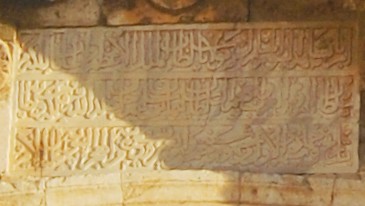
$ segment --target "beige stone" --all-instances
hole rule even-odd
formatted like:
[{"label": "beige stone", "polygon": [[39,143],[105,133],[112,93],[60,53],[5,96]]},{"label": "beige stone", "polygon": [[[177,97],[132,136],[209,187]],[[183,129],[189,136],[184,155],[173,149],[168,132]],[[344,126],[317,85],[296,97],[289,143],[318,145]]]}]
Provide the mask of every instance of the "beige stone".
[{"label": "beige stone", "polygon": [[228,169],[259,172],[302,173],[325,172],[355,172],[358,168],[358,153],[359,87],[357,50],[355,42],[356,30],[354,25],[347,23],[330,23],[232,24],[219,24],[168,25],[154,26],[137,26],[114,28],[23,30],[20,35],[23,51],[14,67],[17,73],[14,99],[14,134],[11,147],[10,172],[14,174],[30,174],[48,176],[67,176],[75,174],[92,174],[131,169],[151,170],[168,169],[186,170],[199,169]]},{"label": "beige stone", "polygon": [[16,30],[14,26],[6,24],[1,24],[0,22],[0,39],[4,41],[13,41],[16,36]]},{"label": "beige stone", "polygon": [[333,206],[345,206],[349,205],[354,206],[360,206],[364,205],[365,199],[364,195],[365,189],[365,179],[359,177],[359,178],[350,179],[346,178],[347,179],[341,178],[337,178],[335,184],[334,191],[334,195]]},{"label": "beige stone", "polygon": [[63,177],[58,177],[52,178],[47,180],[46,185],[47,188],[64,187],[82,186],[97,185],[114,185],[116,184],[121,185],[121,177],[120,173],[108,173],[110,174],[98,175],[82,175]]},{"label": "beige stone", "polygon": [[11,135],[10,133],[11,123],[10,125],[11,116],[10,114],[11,108],[8,102],[6,103],[2,103],[2,105],[0,105],[0,126],[1,124],[0,131],[0,143],[1,141],[0,148],[0,174],[6,172],[7,170],[8,163],[9,157],[9,144]]},{"label": "beige stone", "polygon": [[242,175],[241,180],[240,202],[249,205],[297,205],[320,206],[330,205],[334,181],[334,176],[308,176],[280,175],[252,174],[246,174],[248,173]]},{"label": "beige stone", "polygon": [[9,99],[9,95],[11,88],[11,82],[12,71],[11,67],[12,61],[12,49],[11,42],[6,40],[14,40],[15,35],[15,31],[11,27],[5,26],[0,24],[0,143],[0,175],[4,174],[7,170],[9,155],[9,144],[11,135],[10,131],[12,118],[11,111],[11,103]]},{"label": "beige stone", "polygon": [[140,204],[138,203],[134,203],[124,204],[127,206],[139,206],[143,205],[144,206],[207,206],[207,204],[210,206],[239,206],[239,204],[233,203],[216,203],[206,202],[200,203],[185,201],[177,203],[175,203],[167,202],[169,203],[164,203],[152,202]]},{"label": "beige stone", "polygon": [[[143,203],[143,206],[205,206],[208,204],[206,203],[195,203],[189,202],[171,203],[154,203],[150,202],[152,203]],[[234,204],[232,203],[228,204],[224,203],[212,203],[208,202],[209,206],[239,206],[238,204]],[[142,204],[135,204],[131,203],[133,204],[126,204],[126,206],[139,206]]]},{"label": "beige stone", "polygon": [[0,194],[0,205],[5,206],[16,206],[20,205],[35,206],[45,206],[44,197],[45,196],[41,193],[11,193],[9,194]]},{"label": "beige stone", "polygon": [[185,203],[189,205],[202,205],[203,202],[207,205],[215,205],[219,206],[237,204],[239,199],[238,183],[239,179],[238,173],[233,172],[195,171],[148,171],[146,172],[124,172],[122,176],[124,201],[126,205],[152,205],[155,203],[162,205],[181,205]]},{"label": "beige stone", "polygon": [[121,185],[118,184],[114,185],[108,184],[110,185],[85,186],[69,187],[63,187],[46,189],[46,199],[47,205],[54,206],[62,206],[66,205],[75,206],[84,205],[82,206],[101,205],[122,205],[122,196]]},{"label": "beige stone", "polygon": [[57,177],[48,179],[45,185],[46,200],[47,204],[51,206],[64,205],[86,205],[122,205],[122,190],[121,177],[120,173],[109,173],[111,174],[99,175],[83,175],[64,177]]},{"label": "beige stone", "polygon": [[44,181],[40,180],[24,179],[4,177],[1,177],[0,184],[0,205],[3,206],[25,205],[34,206],[41,206],[45,205],[44,192],[43,193],[44,185]]},{"label": "beige stone", "polygon": [[184,23],[201,22],[241,22],[246,21],[248,13],[247,0],[227,0],[223,1],[211,0],[204,1],[188,0],[171,1],[167,0],[147,0],[125,1],[106,0],[103,5],[103,9],[108,25],[122,25],[145,24],[153,24],[176,23],[180,22]]},{"label": "beige stone", "polygon": [[11,78],[12,71],[11,67],[12,61],[13,56],[12,55],[11,43],[7,41],[0,39],[0,100],[0,104],[4,104],[8,99],[9,94],[10,90]]}]

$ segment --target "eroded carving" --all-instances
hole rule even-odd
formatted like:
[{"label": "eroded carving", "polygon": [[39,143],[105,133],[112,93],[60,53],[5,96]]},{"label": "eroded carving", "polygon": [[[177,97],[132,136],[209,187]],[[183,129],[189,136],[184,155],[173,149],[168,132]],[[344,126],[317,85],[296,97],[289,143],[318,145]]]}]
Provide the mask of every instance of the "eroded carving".
[{"label": "eroded carving", "polygon": [[172,10],[178,10],[186,8],[192,6],[198,2],[200,0],[149,0],[149,1],[158,6],[165,9]]},{"label": "eroded carving", "polygon": [[139,127],[125,127],[121,128],[113,127],[105,127],[101,128],[97,127],[79,128],[54,128],[18,128],[16,132],[15,147],[17,150],[14,157],[15,164],[12,165],[12,169],[18,171],[28,171],[30,168],[35,171],[39,168],[42,168],[42,172],[46,174],[50,173],[59,175],[72,174],[72,172],[91,172],[101,170],[117,170],[125,168],[139,168],[144,167],[146,168],[157,169],[161,168],[161,164],[158,158],[162,143],[161,141],[152,141],[146,138],[146,135],[140,131]]},{"label": "eroded carving", "polygon": [[11,72],[11,52],[10,47],[8,42],[2,41],[0,38],[0,101],[1,101],[7,98],[9,93],[10,86]]},{"label": "eroded carving", "polygon": [[224,169],[273,172],[329,172],[354,171],[357,167],[357,126],[359,106],[358,75],[355,41],[356,34],[355,27],[349,24],[313,24],[257,24],[253,25],[237,24],[178,25],[170,26],[71,29],[27,30],[21,32],[20,38],[24,46],[16,68],[14,126],[16,131],[12,149],[11,169],[14,173],[41,168],[42,175],[46,176],[136,168],[143,169]]}]

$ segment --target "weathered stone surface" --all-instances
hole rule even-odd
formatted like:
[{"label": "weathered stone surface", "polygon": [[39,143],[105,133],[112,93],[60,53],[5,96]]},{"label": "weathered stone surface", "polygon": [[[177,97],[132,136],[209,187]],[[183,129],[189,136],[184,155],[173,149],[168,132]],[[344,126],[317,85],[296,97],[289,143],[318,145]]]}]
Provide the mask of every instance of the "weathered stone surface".
[{"label": "weathered stone surface", "polygon": [[6,172],[9,162],[9,149],[11,133],[10,134],[11,122],[10,124],[11,117],[10,112],[11,110],[10,103],[6,102],[8,103],[0,103],[0,126],[1,124],[0,131],[0,143],[1,141],[0,148],[0,175]]},{"label": "weathered stone surface", "polygon": [[[362,91],[365,91],[365,12],[359,12],[359,38],[360,36],[359,43],[359,52],[361,68],[362,81]],[[365,107],[362,109],[365,110]],[[363,101],[364,103],[365,101],[365,100]]]},{"label": "weathered stone surface", "polygon": [[41,193],[11,193],[7,194],[0,194],[0,205],[5,206],[16,206],[20,205],[37,206],[44,206],[44,195]]},{"label": "weathered stone surface", "polygon": [[39,174],[40,170],[43,176],[66,176],[72,174],[107,172],[123,169],[228,169],[252,171],[304,173],[309,172],[355,172],[358,167],[358,142],[359,86],[354,26],[347,23],[341,24],[302,23],[303,24],[217,24],[108,28],[25,30],[21,32],[20,38],[24,50],[17,65],[14,120],[14,132],[10,169],[12,174]]},{"label": "weathered stone surface", "polygon": [[168,10],[172,10],[174,11],[187,8],[194,5],[195,4],[199,2],[199,0],[172,0],[174,1],[168,0],[150,0],[153,4],[160,7]]},{"label": "weathered stone surface", "polygon": [[365,9],[365,0],[342,0],[343,2],[343,7],[347,9],[362,11],[364,11]]},{"label": "weathered stone surface", "polygon": [[13,41],[16,35],[16,31],[15,27],[7,24],[1,24],[0,22],[0,39],[3,41]]},{"label": "weathered stone surface", "polygon": [[344,8],[345,6],[343,0],[336,0],[332,1],[324,0],[289,0],[253,0],[251,4],[249,21],[323,21],[346,20],[355,20],[357,16],[356,12]]},{"label": "weathered stone surface", "polygon": [[278,205],[335,206],[362,205],[365,182],[364,174],[357,174],[335,175],[330,174],[322,175],[288,175],[243,173],[216,171],[141,171],[135,170],[119,174],[95,175],[49,178],[31,179],[9,179],[3,176],[0,182],[0,205],[28,205],[32,206],[47,205],[118,205],[135,206],[139,205],[150,206],[175,206],[179,205],[206,206],[235,206]]},{"label": "weathered stone surface", "polygon": [[238,188],[239,184],[239,177],[238,173],[232,172],[197,171],[149,171],[147,172],[124,172],[122,177],[124,201],[126,205],[153,205],[156,203],[163,205],[177,205],[182,203],[186,203],[197,206],[201,204],[222,206],[237,203],[239,199],[239,192]]},{"label": "weathered stone surface", "polygon": [[359,177],[360,178],[348,179],[344,179],[340,178],[336,179],[334,190],[334,198],[333,205],[336,206],[345,206],[349,205],[354,206],[360,206],[364,205],[365,199],[364,193],[365,191],[365,181],[364,179]]},{"label": "weathered stone surface", "polygon": [[0,24],[0,143],[0,175],[6,172],[8,164],[9,154],[9,149],[11,122],[11,103],[9,99],[9,95],[11,86],[11,76],[12,72],[11,68],[12,60],[12,48],[10,40],[14,40],[15,34],[15,30],[11,27]]},{"label": "weathered stone surface", "polygon": [[46,191],[46,199],[47,205],[56,206],[62,206],[66,205],[75,206],[83,205],[87,206],[96,205],[122,205],[122,196],[121,185],[98,185],[96,186],[84,186],[70,187],[48,188]]},{"label": "weathered stone surface", "polygon": [[49,179],[46,183],[46,197],[47,205],[53,205],[51,206],[62,205],[104,205],[119,205],[123,204],[122,199],[121,177],[120,173],[109,173],[111,174],[99,175],[87,175],[81,176],[61,177],[53,178]]},{"label": "weathered stone surface", "polygon": [[4,206],[23,205],[35,206],[37,205],[41,206],[45,205],[45,198],[43,190],[44,188],[44,181],[39,180],[37,181],[26,179],[18,179],[3,177],[1,177],[0,184],[0,205]]},{"label": "weathered stone surface", "polygon": [[47,180],[46,185],[47,188],[68,187],[80,186],[101,185],[121,185],[121,177],[120,173],[108,173],[110,174],[98,175],[83,175],[64,177],[60,177],[52,178]]},{"label": "weathered stone surface", "polygon": [[53,27],[76,26],[89,26],[96,25],[100,22],[101,8],[97,0],[63,0],[61,1],[32,1],[28,4],[24,1],[5,1],[5,3],[1,4],[0,15],[1,19],[15,24],[23,28],[36,27]]},{"label": "weathered stone surface", "polygon": [[[157,203],[153,202],[147,203],[143,203],[143,206],[188,206],[205,206],[208,204],[206,203],[200,203],[185,201],[186,202],[172,203],[171,202],[165,203]],[[227,203],[214,203],[208,202],[209,206],[239,206],[239,204]],[[126,206],[139,206],[142,204],[136,203],[129,203],[131,204],[126,204]]]},{"label": "weathered stone surface", "polygon": [[4,41],[0,38],[0,103],[2,103],[6,100],[8,99],[10,88],[11,74],[11,70],[12,54],[10,42]]},{"label": "weathered stone surface", "polygon": [[330,205],[332,195],[334,180],[335,179],[334,175],[308,176],[280,175],[252,174],[243,174],[241,178],[241,192],[240,190],[241,203],[256,205],[304,205],[313,206]]},{"label": "weathered stone surface", "polygon": [[[112,25],[150,24],[176,23],[181,22],[187,23],[196,22],[239,22],[246,21],[248,12],[247,4],[247,0],[224,0],[226,1],[214,0],[203,1],[199,0],[182,0],[178,1],[160,0],[137,0],[133,1],[127,0],[118,1],[112,0],[105,0],[103,7],[104,15],[106,16],[107,24]],[[168,2],[173,2],[173,4],[166,3]]]}]

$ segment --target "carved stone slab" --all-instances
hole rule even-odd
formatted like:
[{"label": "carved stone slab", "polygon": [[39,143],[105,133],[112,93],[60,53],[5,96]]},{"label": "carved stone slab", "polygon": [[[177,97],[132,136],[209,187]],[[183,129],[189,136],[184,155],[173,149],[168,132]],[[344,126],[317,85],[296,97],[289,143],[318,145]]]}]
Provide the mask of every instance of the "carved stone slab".
[{"label": "carved stone slab", "polygon": [[25,30],[19,35],[22,47],[15,65],[13,134],[11,145],[10,173],[15,174],[28,174],[53,176],[122,170],[176,169],[180,170],[203,169],[236,170],[260,172],[301,173],[324,172],[354,172],[358,166],[359,79],[357,66],[356,43],[357,32],[354,25],[347,23],[294,23],[230,24],[215,24],[141,26],[102,28]]}]

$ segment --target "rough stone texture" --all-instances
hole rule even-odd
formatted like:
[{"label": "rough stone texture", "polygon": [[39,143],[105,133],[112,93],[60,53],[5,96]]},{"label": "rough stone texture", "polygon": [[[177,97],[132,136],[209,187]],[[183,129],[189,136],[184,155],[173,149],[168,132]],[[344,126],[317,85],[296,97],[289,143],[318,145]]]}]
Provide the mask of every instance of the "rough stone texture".
[{"label": "rough stone texture", "polygon": [[362,89],[361,96],[361,103],[360,122],[360,144],[359,153],[360,159],[362,162],[363,168],[359,168],[365,170],[365,12],[359,12],[359,31],[360,43],[359,50],[360,68],[362,78],[361,85],[361,91]]},{"label": "rough stone texture", "polygon": [[364,11],[365,9],[365,0],[343,0],[343,7],[347,9],[362,11]]},{"label": "rough stone texture", "polygon": [[46,189],[46,199],[47,205],[56,206],[62,206],[67,205],[74,206],[85,205],[83,206],[106,205],[122,205],[122,197],[121,186],[117,185],[109,184],[110,185],[83,186],[52,188]]},{"label": "rough stone texture", "polygon": [[[197,22],[239,22],[246,21],[248,12],[247,5],[247,0],[227,0],[223,1],[219,0],[215,0],[199,1],[191,7],[176,11],[173,6],[167,7],[169,6],[160,7],[153,4],[148,0],[137,0],[133,1],[127,0],[118,1],[114,0],[105,0],[103,7],[104,14],[108,25],[119,25],[142,24],[148,24],[177,23],[182,22],[186,23]],[[191,4],[191,0],[189,1],[185,0],[183,5],[187,5]],[[156,2],[164,2],[155,0]]]},{"label": "rough stone texture", "polygon": [[23,205],[37,206],[36,205],[42,206],[45,204],[44,187],[44,181],[40,180],[36,181],[28,179],[24,179],[1,177],[0,180],[0,205],[4,206]]},{"label": "rough stone texture", "polygon": [[32,179],[14,179],[3,177],[0,183],[0,205],[27,205],[32,206],[77,205],[89,205],[100,206],[104,205],[147,206],[176,206],[180,205],[199,206],[254,206],[258,205],[277,206],[297,205],[314,206],[362,206],[364,201],[365,173],[360,173],[353,175],[278,175],[243,173],[199,170],[181,171],[134,171],[101,175],[97,175]]},{"label": "rough stone texture", "polygon": [[11,89],[11,80],[12,72],[11,68],[12,60],[14,56],[12,52],[12,47],[11,43],[15,40],[16,33],[14,28],[8,25],[0,24],[0,143],[0,175],[6,172],[8,164],[9,145],[11,124],[11,103],[9,98],[9,94]]},{"label": "rough stone texture", "polygon": [[0,194],[0,205],[5,206],[16,206],[20,205],[39,206],[43,206],[44,204],[44,198],[42,193],[27,193],[15,192],[11,192],[13,193],[4,194]]},{"label": "rough stone texture", "polygon": [[13,41],[16,35],[16,31],[15,27],[7,24],[1,24],[0,22],[0,39],[3,41]]},{"label": "rough stone texture", "polygon": [[260,0],[253,0],[251,4],[250,15],[249,20],[252,21],[324,21],[347,20],[356,19],[357,16],[356,13],[348,9],[344,9],[344,5],[342,0],[336,0],[332,1],[324,0]]},{"label": "rough stone texture", "polygon": [[25,1],[5,1],[5,2],[0,5],[0,16],[3,21],[6,21],[24,28],[35,27],[54,27],[77,26],[90,26],[97,25],[100,21],[101,9],[98,0],[68,0],[56,1],[56,3],[40,3],[48,1],[33,1],[28,4],[22,3]]},{"label": "rough stone texture", "polygon": [[242,203],[256,205],[326,205],[330,205],[334,181],[334,175],[308,176],[278,175],[254,174],[245,173],[241,177],[241,198],[240,202]]},{"label": "rough stone texture", "polygon": [[10,123],[11,117],[10,113],[11,109],[10,103],[8,102],[3,102],[1,103],[0,104],[0,126],[1,124],[0,131],[0,140],[1,144],[0,145],[0,175],[6,172],[7,168],[9,164],[9,155],[8,157],[9,151],[9,141],[10,141],[9,137],[11,136],[10,133],[11,124]]},{"label": "rough stone texture", "polygon": [[364,205],[365,200],[365,196],[363,195],[365,191],[365,183],[363,179],[358,178],[358,179],[351,180],[347,179],[337,179],[336,181],[334,193],[334,198],[335,196],[333,203],[334,206],[349,206],[347,205],[356,206],[360,206]]},{"label": "rough stone texture", "polygon": [[158,171],[136,172],[126,172],[122,174],[124,203],[127,205],[154,205],[156,202],[162,205],[175,204],[186,202],[190,205],[198,205],[204,203],[207,205],[215,205],[219,206],[228,205],[231,203],[237,203],[239,200],[239,192],[238,188],[239,184],[239,174],[235,172],[222,172],[206,171]]},{"label": "rough stone texture", "polygon": [[[8,98],[10,89],[11,73],[11,68],[12,60],[14,57],[12,54],[12,47],[11,42],[4,40],[0,39],[0,103],[2,103]],[[7,33],[6,29],[5,32]]]},{"label": "rough stone texture", "polygon": [[150,0],[154,5],[165,9],[175,11],[183,9],[185,9],[194,5],[200,1],[198,0]]},{"label": "rough stone texture", "polygon": [[305,173],[322,172],[355,172],[358,167],[358,118],[359,108],[358,73],[355,42],[356,28],[350,24],[295,23],[296,24],[226,24],[124,27],[115,28],[25,30],[21,32],[20,39],[23,51],[18,64],[14,65],[17,71],[16,82],[14,120],[10,167],[10,172],[14,174],[30,174],[46,176],[66,176],[74,174],[107,172],[126,169],[228,169],[245,171]]},{"label": "rough stone texture", "polygon": [[[365,134],[364,119],[362,119],[361,136],[359,152],[362,163],[359,173],[350,176],[318,175],[311,176],[293,175],[275,175],[226,172],[198,171],[171,171],[167,172],[159,171],[149,172],[131,171],[121,173],[122,181],[119,173],[102,176],[75,176],[58,178],[29,180],[8,180],[6,176],[0,176],[0,205],[114,205],[139,206],[143,205],[172,206],[182,205],[205,206],[253,206],[262,205],[269,206],[295,205],[318,206],[325,205],[342,206],[363,205],[364,200],[365,176]],[[323,0],[303,1],[253,0],[252,8],[250,16],[252,21],[260,21],[347,20],[354,18],[355,13],[350,11],[360,11],[365,9],[364,0],[322,1]],[[113,4],[109,1],[104,7],[107,21],[111,24],[130,24],[190,22],[206,20],[231,21],[246,20],[247,12],[246,6],[236,10],[243,9],[242,13],[232,13],[230,11],[216,12],[229,1],[219,1],[218,8],[204,9],[199,5],[190,11],[182,9],[176,13],[172,13],[176,8],[163,9],[139,4],[139,8],[132,9],[124,13],[121,5]],[[19,10],[15,12],[17,19],[11,19],[20,25],[30,27],[61,26],[65,25],[78,26],[88,26],[90,18],[95,25],[98,17],[80,19],[89,14],[79,7],[77,12],[66,12],[71,10],[60,3],[42,11],[43,8],[37,9],[34,14],[40,13],[39,17],[34,18],[30,10]],[[10,105],[6,104],[0,111],[0,152],[7,150],[8,128],[2,126],[10,123]],[[363,12],[360,17],[360,38],[362,38],[360,57],[363,61],[361,69],[365,69],[365,53],[365,17]],[[0,26],[0,40],[12,40],[12,35],[2,35],[6,33],[14,34],[11,28]],[[6,152],[1,152],[0,157],[0,173],[5,171],[7,157]],[[64,56],[70,65],[76,65],[71,56]],[[41,175],[42,171],[38,168],[32,173],[27,172],[24,174]],[[103,153],[99,149],[96,153],[96,160]],[[61,12],[63,16],[56,18],[57,12]],[[165,0],[150,0],[157,3]],[[160,15],[157,17],[147,18],[151,15]],[[42,162],[32,162],[41,166]],[[363,100],[363,113],[365,105]],[[111,46],[104,49],[114,48]],[[128,3],[123,6],[128,7]]]},{"label": "rough stone texture", "polygon": [[76,205],[74,206],[83,205],[87,206],[90,205],[122,205],[123,201],[120,174],[118,173],[111,173],[106,175],[95,175],[75,176],[64,178],[55,178],[49,179],[46,183],[46,188],[45,192],[47,205],[57,206],[68,205]]}]

